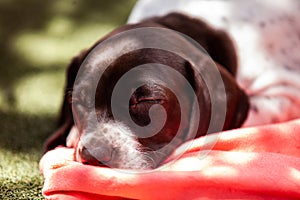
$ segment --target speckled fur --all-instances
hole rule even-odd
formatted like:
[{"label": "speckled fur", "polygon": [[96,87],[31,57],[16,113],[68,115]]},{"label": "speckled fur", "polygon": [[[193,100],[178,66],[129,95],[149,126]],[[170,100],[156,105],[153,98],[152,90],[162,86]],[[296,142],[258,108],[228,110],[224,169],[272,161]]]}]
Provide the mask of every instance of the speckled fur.
[{"label": "speckled fur", "polygon": [[[120,122],[109,121],[103,122],[96,122],[90,117],[89,124],[85,133],[80,138],[80,140],[76,149],[80,149],[80,146],[84,146],[88,149],[89,153],[93,156],[98,160],[102,162],[109,167],[115,168],[132,169],[151,169],[156,165],[151,158],[147,153],[142,153],[140,144],[137,139],[127,127]],[[107,162],[103,162],[107,153],[109,157],[111,156]],[[77,152],[77,157],[74,159],[81,162],[81,158],[79,157]]]}]

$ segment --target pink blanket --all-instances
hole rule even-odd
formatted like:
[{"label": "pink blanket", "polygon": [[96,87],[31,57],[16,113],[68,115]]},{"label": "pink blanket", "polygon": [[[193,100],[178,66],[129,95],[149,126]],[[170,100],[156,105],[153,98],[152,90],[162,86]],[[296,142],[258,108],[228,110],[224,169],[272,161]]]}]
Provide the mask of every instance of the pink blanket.
[{"label": "pink blanket", "polygon": [[[73,149],[60,147],[44,155],[40,162],[40,168],[45,178],[43,194],[47,199],[77,200],[108,199],[141,199],[145,200],[190,199],[300,199],[300,119],[289,122],[251,128],[243,128],[219,133],[195,139],[185,153],[178,160],[176,151],[160,169],[145,173],[132,173],[106,168],[85,165],[72,161]],[[218,135],[218,140],[212,149],[207,144],[207,140]],[[204,158],[199,155],[206,155]]]}]

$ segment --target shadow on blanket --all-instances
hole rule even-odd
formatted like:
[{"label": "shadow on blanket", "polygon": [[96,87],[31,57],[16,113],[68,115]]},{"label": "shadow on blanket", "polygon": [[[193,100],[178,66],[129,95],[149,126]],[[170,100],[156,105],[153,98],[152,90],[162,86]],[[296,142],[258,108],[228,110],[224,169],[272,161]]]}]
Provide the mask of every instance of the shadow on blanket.
[{"label": "shadow on blanket", "polygon": [[[213,137],[216,135],[210,135],[195,139],[184,154],[179,159],[173,160],[180,151],[180,147],[170,158],[164,166],[152,172],[144,173],[126,173],[116,170],[85,165],[72,161],[73,149],[60,147],[44,155],[40,162],[40,168],[45,178],[43,194],[47,199],[80,200],[107,199],[190,199],[300,199],[300,119],[284,123],[250,128],[244,128],[218,133],[219,138],[212,150],[207,149],[207,142],[204,146],[204,141],[209,141],[209,137]],[[207,156],[200,159],[199,152],[206,152]]]}]

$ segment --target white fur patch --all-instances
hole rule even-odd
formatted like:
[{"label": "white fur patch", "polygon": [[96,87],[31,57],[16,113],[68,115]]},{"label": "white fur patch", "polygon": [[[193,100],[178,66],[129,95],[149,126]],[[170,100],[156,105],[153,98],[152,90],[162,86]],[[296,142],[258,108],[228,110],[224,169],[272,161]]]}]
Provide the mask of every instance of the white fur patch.
[{"label": "white fur patch", "polygon": [[[92,123],[94,122],[90,119],[88,127],[85,132],[81,135],[80,140],[80,145],[85,147],[93,157],[97,159],[104,164],[112,168],[131,169],[150,169],[154,167],[155,163],[150,158],[147,153],[142,151],[141,146],[136,137],[132,133],[126,126],[119,122],[115,122],[111,121],[103,123],[99,122]],[[110,156],[109,161],[103,162],[103,157]],[[76,159],[80,161],[79,157]]]}]

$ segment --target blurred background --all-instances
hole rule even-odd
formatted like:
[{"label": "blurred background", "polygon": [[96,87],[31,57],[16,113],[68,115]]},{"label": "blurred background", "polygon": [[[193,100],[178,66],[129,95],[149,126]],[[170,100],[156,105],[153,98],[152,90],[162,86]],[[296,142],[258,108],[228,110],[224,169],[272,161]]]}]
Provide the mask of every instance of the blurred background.
[{"label": "blurred background", "polygon": [[72,57],[78,54],[82,49],[87,48],[106,33],[118,26],[125,23],[130,12],[136,0],[45,0],[41,1],[35,0],[0,0],[0,101],[0,199],[42,199],[41,192],[43,180],[38,168],[38,164],[43,152],[43,142],[54,130],[56,117],[62,100],[65,74],[65,70]]}]

